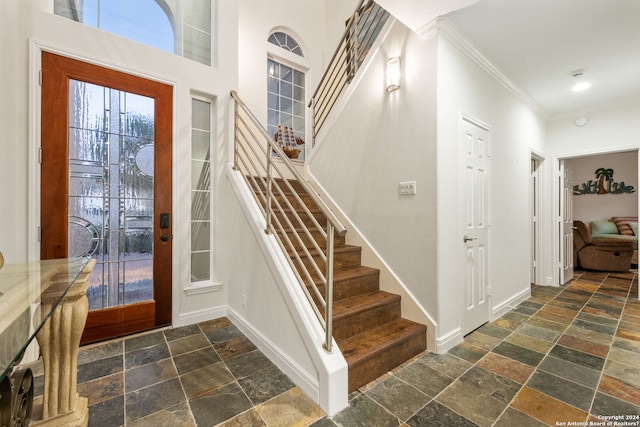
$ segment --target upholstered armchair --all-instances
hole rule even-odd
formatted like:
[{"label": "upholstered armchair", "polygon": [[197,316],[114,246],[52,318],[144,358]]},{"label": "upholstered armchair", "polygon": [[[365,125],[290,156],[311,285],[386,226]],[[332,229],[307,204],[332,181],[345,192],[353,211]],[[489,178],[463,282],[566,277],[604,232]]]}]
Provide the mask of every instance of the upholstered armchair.
[{"label": "upholstered armchair", "polygon": [[631,265],[631,261],[634,251],[634,247],[633,242],[610,239],[602,239],[592,240],[590,233],[586,225],[582,221],[574,220],[574,253],[576,262],[575,265],[587,269],[592,270],[622,272],[630,269]]}]

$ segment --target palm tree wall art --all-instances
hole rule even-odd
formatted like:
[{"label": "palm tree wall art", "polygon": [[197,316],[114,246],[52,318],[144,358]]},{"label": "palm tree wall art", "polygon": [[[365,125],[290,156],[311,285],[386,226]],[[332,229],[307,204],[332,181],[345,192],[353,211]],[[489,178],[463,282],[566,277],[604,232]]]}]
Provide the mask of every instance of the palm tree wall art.
[{"label": "palm tree wall art", "polygon": [[595,176],[597,181],[590,180],[587,182],[573,186],[573,195],[580,195],[595,194],[599,195],[610,194],[614,194],[635,193],[634,185],[626,185],[624,181],[616,182],[613,180],[614,170],[610,168],[602,168],[602,167],[595,170]]},{"label": "palm tree wall art", "polygon": [[597,194],[606,194],[609,192],[604,184],[605,179],[607,181],[612,180],[614,172],[613,169],[598,168],[595,172],[595,175],[598,180],[598,190]]}]

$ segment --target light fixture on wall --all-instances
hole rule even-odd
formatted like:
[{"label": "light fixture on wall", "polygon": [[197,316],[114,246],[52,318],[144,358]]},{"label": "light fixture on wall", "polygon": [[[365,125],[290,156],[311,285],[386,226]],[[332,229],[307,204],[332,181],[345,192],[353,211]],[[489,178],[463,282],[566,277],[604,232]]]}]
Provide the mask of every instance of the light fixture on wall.
[{"label": "light fixture on wall", "polygon": [[393,57],[388,59],[386,69],[386,88],[387,92],[392,92],[400,87],[400,57]]}]

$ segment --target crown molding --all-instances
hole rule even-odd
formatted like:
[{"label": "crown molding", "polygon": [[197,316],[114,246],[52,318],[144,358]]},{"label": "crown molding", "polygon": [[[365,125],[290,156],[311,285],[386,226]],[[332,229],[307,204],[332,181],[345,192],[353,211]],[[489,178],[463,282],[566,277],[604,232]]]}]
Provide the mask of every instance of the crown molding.
[{"label": "crown molding", "polygon": [[469,39],[464,33],[459,30],[451,20],[446,17],[440,17],[420,28],[420,34],[431,36],[436,33],[446,39],[499,83],[509,92],[534,111],[546,120],[549,114],[527,93],[513,82],[510,78],[488,59]]},{"label": "crown molding", "polygon": [[438,33],[438,19],[434,19],[429,22],[423,26],[417,29],[416,32],[422,37],[426,39],[428,39],[434,36]]}]

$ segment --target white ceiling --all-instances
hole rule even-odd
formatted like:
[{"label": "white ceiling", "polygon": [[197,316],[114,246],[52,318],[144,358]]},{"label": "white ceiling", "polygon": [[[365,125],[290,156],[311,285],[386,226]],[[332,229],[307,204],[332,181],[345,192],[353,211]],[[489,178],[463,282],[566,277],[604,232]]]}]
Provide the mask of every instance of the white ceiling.
[{"label": "white ceiling", "polygon": [[[496,66],[517,86],[529,95],[550,117],[604,108],[634,101],[640,101],[640,0],[481,0],[467,8],[452,12],[447,16],[462,33]],[[589,90],[577,93],[570,90],[576,79],[571,76],[576,70],[584,70],[583,78],[591,82],[592,86]]]}]

